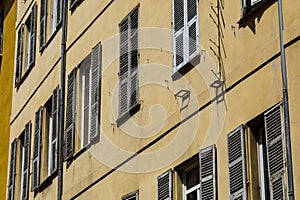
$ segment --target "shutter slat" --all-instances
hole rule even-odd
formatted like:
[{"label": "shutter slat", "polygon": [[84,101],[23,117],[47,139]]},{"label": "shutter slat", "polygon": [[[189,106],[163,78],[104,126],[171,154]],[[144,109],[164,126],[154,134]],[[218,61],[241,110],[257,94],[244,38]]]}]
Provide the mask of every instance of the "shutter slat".
[{"label": "shutter slat", "polygon": [[240,199],[246,200],[247,198],[247,188],[246,183],[247,185],[246,167],[245,146],[245,144],[244,127],[242,125],[236,129],[229,134],[228,133],[227,139],[228,155],[229,177],[230,195],[230,199]]},{"label": "shutter slat", "polygon": [[130,60],[130,86],[130,95],[129,100],[130,98],[130,103],[129,107],[133,106],[137,103],[138,99],[138,9],[135,9],[130,16],[130,32],[131,36],[130,45],[130,51],[131,55]]},{"label": "shutter slat", "polygon": [[58,160],[57,150],[58,146],[57,145],[57,140],[59,129],[59,97],[60,91],[58,86],[53,92],[52,101],[52,129],[51,148],[51,154],[53,154],[49,156],[51,156],[50,170],[52,174],[53,173],[57,170],[57,158]]},{"label": "shutter slat", "polygon": [[172,170],[169,170],[165,172],[164,173],[157,177],[158,195],[158,200],[171,200],[172,198],[172,181],[173,183],[172,174]]},{"label": "shutter slat", "polygon": [[280,104],[264,114],[264,118],[266,135],[266,141],[268,172],[270,192],[270,197],[277,200],[286,199],[285,184],[284,154],[283,134],[282,121],[282,108]]}]

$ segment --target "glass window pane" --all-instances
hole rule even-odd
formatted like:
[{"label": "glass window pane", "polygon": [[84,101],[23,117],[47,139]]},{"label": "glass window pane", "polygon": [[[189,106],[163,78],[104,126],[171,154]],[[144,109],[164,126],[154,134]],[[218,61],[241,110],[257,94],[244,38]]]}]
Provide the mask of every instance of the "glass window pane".
[{"label": "glass window pane", "polygon": [[186,173],[186,185],[187,189],[189,189],[198,184],[199,184],[199,167],[196,167]]},{"label": "glass window pane", "polygon": [[186,199],[189,200],[197,200],[197,190],[194,190],[194,191],[186,195]]}]

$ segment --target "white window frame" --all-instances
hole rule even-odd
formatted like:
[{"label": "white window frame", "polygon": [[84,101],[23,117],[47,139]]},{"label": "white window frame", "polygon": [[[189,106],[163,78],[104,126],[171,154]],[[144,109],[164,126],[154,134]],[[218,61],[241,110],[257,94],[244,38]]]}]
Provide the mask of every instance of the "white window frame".
[{"label": "white window frame", "polygon": [[197,199],[200,200],[200,176],[199,179],[199,183],[191,188],[189,189],[188,190],[186,184],[188,183],[186,182],[187,180],[186,174],[190,171],[195,168],[198,168],[199,170],[199,164],[197,163],[195,163],[193,164],[184,170],[183,175],[183,182],[182,186],[183,190],[183,200],[187,200],[186,195],[197,190]]},{"label": "white window frame", "polygon": [[135,200],[136,200],[140,199],[138,197],[138,191],[134,191],[136,192],[132,192],[126,195],[121,198],[123,200],[128,200],[134,197],[135,197]]},{"label": "white window frame", "polygon": [[[51,175],[51,171],[52,155],[52,139],[53,131],[53,127],[52,122],[53,124],[52,109],[53,109],[51,104],[51,106],[51,113],[49,113],[49,122],[48,139],[48,170],[47,175],[49,176]],[[53,96],[52,97],[53,99]]]},{"label": "white window frame", "polygon": [[25,140],[24,142],[25,138],[25,131],[23,134],[24,138],[23,141],[23,145],[21,141],[21,161],[22,159],[21,164],[21,171],[20,176],[21,174],[20,189],[20,199],[22,199],[23,190],[24,178],[24,165],[25,149],[25,145],[24,147]]}]

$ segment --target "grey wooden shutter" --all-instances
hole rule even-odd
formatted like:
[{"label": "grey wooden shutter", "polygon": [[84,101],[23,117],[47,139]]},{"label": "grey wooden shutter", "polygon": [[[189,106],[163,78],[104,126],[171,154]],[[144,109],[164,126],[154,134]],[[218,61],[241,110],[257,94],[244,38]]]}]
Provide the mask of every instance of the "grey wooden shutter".
[{"label": "grey wooden shutter", "polygon": [[172,181],[173,183],[172,174],[172,170],[170,169],[159,176],[157,177],[158,189],[158,200],[171,200],[173,199],[172,194]]},{"label": "grey wooden shutter", "polygon": [[46,32],[47,16],[47,0],[41,0],[40,11],[40,45],[39,47],[40,51],[45,47],[46,39]]},{"label": "grey wooden shutter", "polygon": [[281,105],[277,105],[269,111],[264,114],[265,129],[266,135],[266,145],[267,153],[268,173],[269,179],[270,195],[270,199],[277,200],[281,200],[286,199],[285,183],[286,183],[285,177],[284,154],[283,134],[282,119],[282,114]]},{"label": "grey wooden shutter", "polygon": [[22,74],[22,70],[23,52],[23,45],[24,29],[24,25],[21,25],[21,26],[18,31],[17,51],[16,60],[16,67],[15,82],[15,86],[18,87],[21,81]]},{"label": "grey wooden shutter", "polygon": [[68,160],[69,159],[73,156],[74,148],[74,144],[75,124],[75,115],[76,95],[76,67],[68,76],[68,87],[67,98],[66,117],[66,128],[65,145],[65,149],[64,160]]},{"label": "grey wooden shutter", "polygon": [[128,18],[125,18],[120,24],[120,63],[119,76],[120,80],[119,97],[119,115],[121,115],[128,110],[128,101],[129,103],[128,96],[129,92],[128,91],[128,69],[129,61],[128,63],[129,55],[129,50],[128,46],[129,42],[128,40],[129,30],[128,32],[129,27],[129,23]]},{"label": "grey wooden shutter", "polygon": [[178,70],[184,63],[184,48],[185,40],[184,36],[185,26],[185,0],[173,0],[173,13],[172,11],[173,17],[173,54],[174,66],[174,70]]},{"label": "grey wooden shutter", "polygon": [[30,66],[31,68],[35,61],[35,55],[36,33],[36,15],[37,7],[36,3],[35,3],[32,9],[30,24],[30,46],[29,63],[29,68]]},{"label": "grey wooden shutter", "polygon": [[53,173],[57,170],[58,150],[58,141],[57,141],[59,130],[59,95],[60,91],[58,86],[53,92],[52,101],[52,129],[51,148],[51,154],[53,154],[49,156],[51,156],[50,170],[52,174]]},{"label": "grey wooden shutter", "polygon": [[228,152],[229,174],[230,199],[241,199],[246,200],[247,198],[247,185],[246,164],[245,143],[244,128],[242,125],[236,129],[229,134],[228,134],[227,138]]},{"label": "grey wooden shutter", "polygon": [[99,114],[100,108],[100,102],[101,94],[100,88],[101,60],[101,44],[99,43],[92,49],[91,56],[91,85],[91,109],[90,130],[90,141],[92,141],[99,136],[100,112]]},{"label": "grey wooden shutter", "polygon": [[40,162],[41,150],[42,132],[42,108],[39,108],[35,115],[35,126],[34,141],[33,156],[32,175],[32,186],[31,190],[33,191],[33,190],[37,189],[40,183]]},{"label": "grey wooden shutter", "polygon": [[57,14],[56,21],[56,26],[57,26],[61,23],[62,19],[62,0],[57,0],[57,5],[56,10],[57,8],[56,16]]},{"label": "grey wooden shutter", "polygon": [[30,150],[31,132],[31,122],[28,122],[25,127],[24,142],[24,161],[23,159],[24,164],[23,164],[24,166],[22,176],[23,176],[22,189],[22,199],[26,200],[27,198],[28,200],[29,188],[29,176],[30,158]]},{"label": "grey wooden shutter", "polygon": [[8,200],[13,200],[14,198],[15,179],[16,171],[16,157],[17,145],[17,141],[16,139],[11,143],[10,156],[9,174],[8,192],[8,196],[7,194]]},{"label": "grey wooden shutter", "polygon": [[187,55],[188,53],[188,59],[191,60],[199,54],[198,41],[198,0],[187,0],[187,33],[188,39],[187,37],[188,45],[187,43],[188,50]]},{"label": "grey wooden shutter", "polygon": [[199,156],[200,182],[200,199],[207,200],[216,200],[216,186],[217,188],[216,179],[216,150],[215,145],[213,145],[199,151]]},{"label": "grey wooden shutter", "polygon": [[130,18],[130,45],[129,49],[130,55],[130,95],[129,99],[130,103],[129,107],[133,106],[137,103],[138,99],[138,27],[139,19],[138,8],[137,8],[131,13]]}]

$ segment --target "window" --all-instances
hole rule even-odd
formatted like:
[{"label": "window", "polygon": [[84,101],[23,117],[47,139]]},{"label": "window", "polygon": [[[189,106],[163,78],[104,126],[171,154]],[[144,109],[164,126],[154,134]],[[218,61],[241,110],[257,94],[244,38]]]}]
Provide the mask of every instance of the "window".
[{"label": "window", "polygon": [[184,200],[199,200],[200,198],[200,190],[199,165],[195,165],[187,169],[186,170],[183,175],[184,182],[183,183],[183,188]]},{"label": "window", "polygon": [[136,191],[137,192],[133,192],[126,195],[122,197],[122,200],[138,200],[138,192]]},{"label": "window", "polygon": [[[101,44],[99,43],[93,48],[91,53],[85,58],[79,66],[79,74],[80,78],[78,79],[79,83],[79,103],[78,108],[80,114],[78,120],[80,123],[80,127],[81,132],[80,137],[80,147],[82,148],[87,146],[91,144],[99,138],[100,115],[101,85]],[[76,68],[69,74],[68,79],[67,106],[66,111],[66,125],[65,148],[65,160],[70,159],[73,155],[74,151],[75,129],[75,124],[76,98],[77,72]]]},{"label": "window", "polygon": [[46,41],[50,39],[50,38],[58,29],[62,19],[62,0],[41,0],[40,15],[40,47],[40,51],[44,49],[46,45]]},{"label": "window", "polygon": [[255,6],[259,3],[263,1],[261,0],[242,0],[242,10],[243,14],[244,14],[249,11],[249,10]]},{"label": "window", "polygon": [[174,71],[177,71],[188,63],[192,61],[199,53],[199,47],[198,42],[199,44],[198,27],[198,0],[173,0],[173,53],[174,67]]},{"label": "window", "polygon": [[121,116],[128,112],[131,108],[137,104],[138,98],[138,17],[138,12],[139,10],[137,6],[127,17],[125,17],[119,25],[120,31],[120,62],[119,77],[120,81],[119,90],[119,115]]},{"label": "window", "polygon": [[[228,143],[229,175],[230,199],[247,199],[249,194],[247,189],[248,185],[253,188],[251,195],[256,199],[285,199],[286,194],[285,187],[285,175],[283,142],[283,138],[281,109],[281,105],[276,105],[276,106],[247,123],[247,126],[241,126],[229,134],[227,138]],[[246,183],[248,179],[250,183]]]},{"label": "window", "polygon": [[24,24],[22,24],[17,32],[17,45],[16,64],[15,81],[15,85],[17,88],[21,84],[22,78],[34,65],[35,61],[35,55],[36,25],[36,13],[37,7],[35,3],[30,14]]},{"label": "window", "polygon": [[8,189],[7,195],[8,199],[9,200],[13,200],[14,198],[15,180],[16,168],[16,164],[17,140],[15,139],[11,144],[10,153],[10,157],[9,172]]}]

